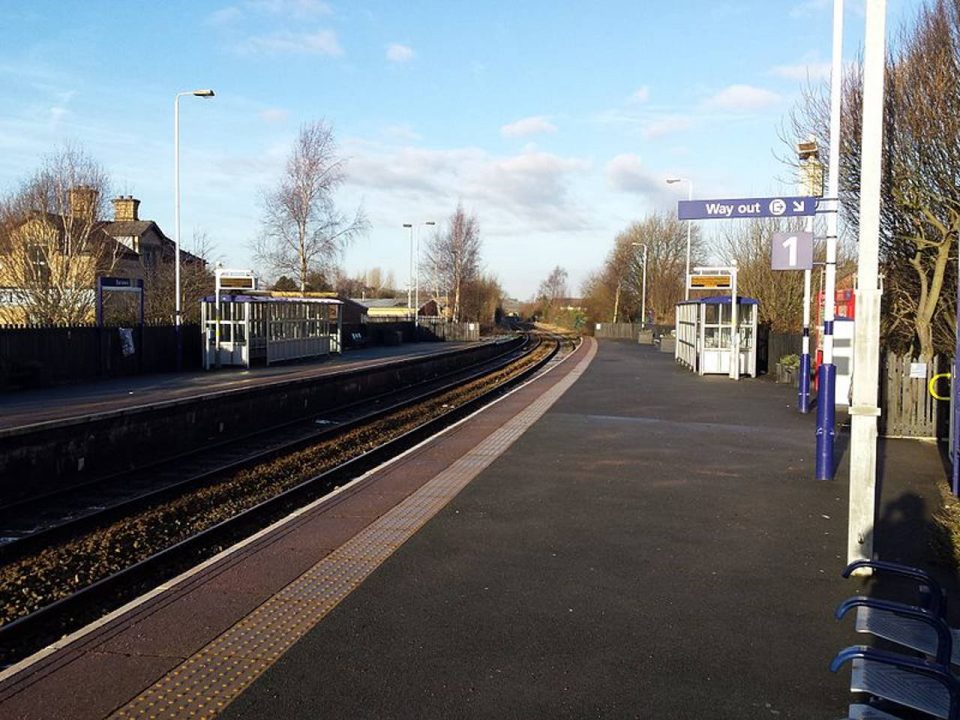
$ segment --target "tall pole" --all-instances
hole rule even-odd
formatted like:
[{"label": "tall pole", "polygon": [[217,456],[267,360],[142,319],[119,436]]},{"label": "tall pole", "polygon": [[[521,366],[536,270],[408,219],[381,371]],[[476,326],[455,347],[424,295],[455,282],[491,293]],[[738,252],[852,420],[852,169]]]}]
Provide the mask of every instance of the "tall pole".
[{"label": "tall pole", "polygon": [[[684,279],[685,295],[685,300],[689,300],[689,283],[691,252],[691,236],[692,220],[687,220],[687,227],[686,250],[686,267]],[[692,180],[687,179],[688,187],[688,201],[692,201],[693,187]]]},{"label": "tall pole", "polygon": [[175,315],[174,322],[175,328],[176,368],[179,372],[182,368],[182,342],[181,319],[181,299],[180,252],[181,240],[180,217],[180,174],[179,167],[180,163],[179,144],[179,99],[183,93],[175,94],[174,110],[174,172],[175,212],[174,232],[175,252]]},{"label": "tall pole", "polygon": [[831,78],[830,147],[828,171],[829,181],[827,195],[833,206],[826,215],[826,261],[824,279],[824,297],[822,339],[822,362],[818,371],[818,388],[815,473],[816,480],[828,480],[833,478],[834,455],[836,367],[833,363],[833,340],[836,292],[835,288],[839,203],[839,166],[842,81],[842,50],[843,0],[834,0],[833,39]]},{"label": "tall pole", "polygon": [[408,289],[407,294],[407,307],[412,308],[413,274],[413,256],[414,252],[413,233],[413,223],[404,223],[403,227],[409,229],[409,245],[410,243],[409,256],[408,279],[407,285]]},{"label": "tall pole", "polygon": [[[182,369],[182,340],[181,283],[181,275],[180,271],[181,259],[180,184],[179,120],[179,100],[181,96],[190,95],[206,98],[214,97],[214,91],[209,89],[176,93],[174,103],[174,187],[175,201],[174,206],[175,214],[174,231],[175,253],[175,321],[176,367],[178,371]],[[217,322],[219,326],[219,316]]]},{"label": "tall pole", "polygon": [[878,272],[882,160],[886,0],[868,0],[866,10],[863,73],[863,92],[858,261],[858,285],[855,295],[857,313],[854,342],[853,404],[850,409],[851,423],[848,547],[847,552],[848,563],[859,559],[872,559],[875,523],[876,468],[878,400],[880,292],[878,285]]},{"label": "tall pole", "polygon": [[641,328],[645,328],[646,324],[645,299],[646,297],[647,269],[648,245],[643,243],[643,264],[642,287],[641,312]]},{"label": "tall pole", "polygon": [[[804,269],[803,314],[802,349],[799,368],[798,406],[801,413],[805,414],[809,413],[810,393],[810,334],[811,312],[811,289],[812,273],[811,269]],[[806,223],[806,229],[812,232],[812,217],[808,217]]]},{"label": "tall pole", "polygon": [[433,221],[426,221],[417,225],[416,242],[415,280],[415,302],[414,317],[415,339],[419,339],[417,335],[420,303],[419,298],[419,282],[420,260],[420,230],[422,226],[433,226],[437,223]]}]

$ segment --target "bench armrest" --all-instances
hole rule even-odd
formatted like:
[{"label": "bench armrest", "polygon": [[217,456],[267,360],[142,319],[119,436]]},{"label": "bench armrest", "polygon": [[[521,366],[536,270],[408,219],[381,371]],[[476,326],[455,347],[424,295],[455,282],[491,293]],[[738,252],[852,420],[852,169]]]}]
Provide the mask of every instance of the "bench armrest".
[{"label": "bench armrest", "polygon": [[947,667],[951,665],[953,638],[950,628],[943,619],[926,609],[897,602],[860,596],[856,596],[846,600],[840,604],[835,612],[836,619],[840,620],[852,609],[856,607],[864,607],[891,613],[897,616],[919,621],[931,627],[935,632],[937,636],[936,650],[935,655],[937,664]]},{"label": "bench armrest", "polygon": [[914,567],[888,561],[872,560],[858,560],[847,565],[841,573],[843,578],[849,578],[852,572],[861,568],[869,568],[880,574],[888,574],[915,580],[920,584],[921,599],[926,600],[925,607],[933,613],[941,617],[945,616],[946,611],[945,594],[939,583],[923,570]]},{"label": "bench armrest", "polygon": [[948,720],[960,720],[960,686],[952,674],[942,666],[920,659],[880,650],[864,646],[851,646],[840,651],[830,664],[830,670],[835,673],[847,662],[860,658],[868,661],[891,666],[930,678],[942,685],[948,693],[949,699],[949,711],[947,716]]}]

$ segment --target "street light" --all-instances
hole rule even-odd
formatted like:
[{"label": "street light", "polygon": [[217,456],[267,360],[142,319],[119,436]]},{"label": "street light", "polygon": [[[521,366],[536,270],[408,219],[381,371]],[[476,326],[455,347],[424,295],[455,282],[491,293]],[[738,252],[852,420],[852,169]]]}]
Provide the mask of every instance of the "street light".
[{"label": "street light", "polygon": [[[690,264],[691,242],[691,226],[692,220],[687,220],[687,227],[686,258],[686,266],[684,280],[684,286],[685,300],[689,300],[689,282]],[[693,185],[692,180],[687,178],[675,177],[665,179],[668,184],[672,184],[680,182],[684,182],[688,183],[688,201],[692,199]]]},{"label": "street light", "polygon": [[179,167],[180,163],[179,146],[179,97],[189,95],[206,98],[214,97],[215,93],[211,88],[177,93],[174,102],[174,162],[175,220],[174,230],[175,254],[175,333],[176,337],[177,369],[182,369],[181,304],[180,249],[181,242],[180,217],[180,178]]},{"label": "street light", "polygon": [[408,280],[407,284],[408,288],[407,297],[407,307],[412,308],[413,276],[413,261],[414,253],[413,230],[413,223],[403,223],[403,227],[409,229],[409,241],[410,247],[408,269]]},{"label": "street light", "polygon": [[632,242],[631,246],[639,246],[643,248],[643,264],[641,304],[641,327],[645,329],[646,321],[645,302],[646,290],[647,268],[648,245],[645,243]]},{"label": "street light", "polygon": [[420,265],[419,261],[420,249],[420,227],[425,226],[436,226],[435,221],[426,221],[419,224],[417,228],[416,246],[415,295],[415,314],[414,318],[415,332],[418,327],[419,303],[419,275]]}]

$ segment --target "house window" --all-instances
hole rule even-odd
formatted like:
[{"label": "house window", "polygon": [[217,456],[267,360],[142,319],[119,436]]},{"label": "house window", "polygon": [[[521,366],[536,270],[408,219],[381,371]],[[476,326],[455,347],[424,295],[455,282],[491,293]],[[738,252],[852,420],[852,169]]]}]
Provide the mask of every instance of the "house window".
[{"label": "house window", "polygon": [[45,283],[49,282],[50,276],[50,270],[44,245],[35,244],[27,247],[27,257],[31,280],[38,283]]}]

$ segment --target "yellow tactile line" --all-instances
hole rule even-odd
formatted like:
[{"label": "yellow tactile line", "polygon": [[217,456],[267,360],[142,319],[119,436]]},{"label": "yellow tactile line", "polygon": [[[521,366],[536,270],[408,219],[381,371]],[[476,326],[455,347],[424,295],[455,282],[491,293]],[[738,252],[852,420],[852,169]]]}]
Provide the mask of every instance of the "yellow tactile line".
[{"label": "yellow tactile line", "polygon": [[384,515],[330,554],[134,699],[112,714],[110,718],[146,718],[152,719],[212,718],[234,699],[421,527],[537,420],[583,373],[596,353],[596,343],[591,340],[587,355],[562,379],[504,425]]}]

